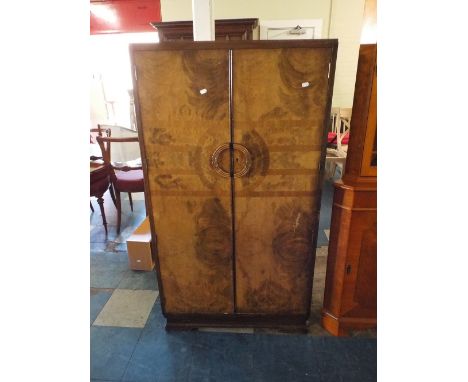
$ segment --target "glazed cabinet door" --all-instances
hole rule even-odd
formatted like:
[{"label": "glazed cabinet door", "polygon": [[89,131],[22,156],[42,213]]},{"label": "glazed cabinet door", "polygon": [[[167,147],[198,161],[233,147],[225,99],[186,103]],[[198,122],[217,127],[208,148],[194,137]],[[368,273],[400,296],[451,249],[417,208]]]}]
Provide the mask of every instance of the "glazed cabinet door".
[{"label": "glazed cabinet door", "polygon": [[374,69],[371,93],[370,97],[369,106],[367,125],[364,143],[363,154],[361,169],[361,176],[377,176],[377,68],[375,67]]},{"label": "glazed cabinet door", "polygon": [[329,73],[334,54],[333,48],[317,49],[288,48],[268,49],[233,49],[233,120],[234,152],[234,203],[236,308],[238,313],[301,315],[308,314],[310,304],[320,197],[320,167],[324,138],[324,124],[328,120],[330,85]]},{"label": "glazed cabinet door", "polygon": [[219,153],[219,165],[221,169],[229,168],[229,152],[218,149],[230,141],[229,110],[228,49],[196,50],[137,50],[133,51],[133,63],[136,70],[136,90],[139,102],[138,109],[140,116],[140,138],[146,160],[146,184],[151,203],[148,212],[152,217],[153,229],[157,236],[161,297],[165,314],[220,314],[233,313],[233,297],[231,183],[230,178],[220,175],[211,167],[211,159],[215,151]]}]

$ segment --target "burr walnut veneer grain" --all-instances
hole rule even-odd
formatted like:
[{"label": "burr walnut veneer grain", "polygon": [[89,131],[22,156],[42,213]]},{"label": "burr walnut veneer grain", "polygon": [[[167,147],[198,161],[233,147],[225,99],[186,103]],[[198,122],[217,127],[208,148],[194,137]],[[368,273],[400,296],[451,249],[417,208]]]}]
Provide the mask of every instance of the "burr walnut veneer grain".
[{"label": "burr walnut veneer grain", "polygon": [[273,326],[304,327],[309,314],[320,202],[321,180],[326,141],[325,134],[329,118],[337,44],[336,40],[274,41],[178,42],[131,46],[138,125],[142,150],[151,227],[154,233],[158,276],[163,311],[171,328],[210,326]]}]

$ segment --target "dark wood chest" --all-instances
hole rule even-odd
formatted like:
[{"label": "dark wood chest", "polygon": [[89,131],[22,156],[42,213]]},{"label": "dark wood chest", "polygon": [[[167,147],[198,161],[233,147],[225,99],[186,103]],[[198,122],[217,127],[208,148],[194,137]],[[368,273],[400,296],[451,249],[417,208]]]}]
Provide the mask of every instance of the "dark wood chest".
[{"label": "dark wood chest", "polygon": [[[215,20],[215,40],[250,40],[254,39],[254,31],[258,24],[258,19],[254,18],[249,18],[245,19],[225,19]],[[174,21],[170,22],[154,22],[150,24],[158,30],[159,38],[160,41],[193,40],[193,21]]]},{"label": "dark wood chest", "polygon": [[153,236],[162,307],[170,327],[214,325],[263,326],[304,325],[309,314],[320,204],[322,171],[324,162],[326,126],[329,120],[337,46],[337,40],[306,41],[239,41],[187,43],[179,42],[131,46],[138,123],[146,183],[146,193]]}]

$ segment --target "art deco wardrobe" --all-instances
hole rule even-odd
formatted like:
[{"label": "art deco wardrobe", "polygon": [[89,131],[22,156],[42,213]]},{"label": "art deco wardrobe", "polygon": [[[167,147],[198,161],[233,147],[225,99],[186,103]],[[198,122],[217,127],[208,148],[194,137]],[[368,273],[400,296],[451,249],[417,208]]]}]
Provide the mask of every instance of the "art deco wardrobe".
[{"label": "art deco wardrobe", "polygon": [[329,120],[337,46],[337,40],[285,41],[171,42],[147,45],[131,45],[131,52],[137,115],[151,224],[162,307],[169,328],[209,326],[304,326],[309,314],[318,223],[327,126]]}]

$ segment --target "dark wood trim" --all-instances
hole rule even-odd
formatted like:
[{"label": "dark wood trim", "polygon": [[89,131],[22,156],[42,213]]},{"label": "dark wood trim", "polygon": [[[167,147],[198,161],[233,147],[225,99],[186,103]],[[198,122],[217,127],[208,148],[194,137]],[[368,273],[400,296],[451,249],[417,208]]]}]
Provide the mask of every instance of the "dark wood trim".
[{"label": "dark wood trim", "polygon": [[134,136],[136,137],[97,137],[96,140],[104,142],[118,142],[122,143],[131,142],[139,142],[138,137]]},{"label": "dark wood trim", "polygon": [[230,139],[229,147],[230,155],[230,178],[231,196],[230,194],[231,202],[231,242],[232,254],[231,258],[232,274],[233,310],[235,315],[237,312],[237,283],[236,266],[237,268],[236,259],[236,231],[235,224],[236,220],[235,205],[235,189],[234,166],[234,139],[233,98],[233,57],[232,50],[228,50],[228,81],[229,91],[228,99],[229,97],[228,108],[229,117]]},{"label": "dark wood trim", "polygon": [[[239,25],[244,25],[248,26],[254,24],[255,28],[258,24],[258,18],[243,18],[241,19],[219,19],[215,20],[216,25],[227,25],[235,23]],[[155,28],[169,26],[177,26],[184,27],[193,25],[193,20],[184,20],[182,21],[178,21],[156,22],[150,22],[150,25]]]},{"label": "dark wood trim", "polygon": [[[258,25],[258,18],[245,18],[241,19],[219,19],[214,21],[215,27],[215,40],[228,39],[233,39],[252,40],[254,31]],[[193,41],[193,20],[185,20],[183,21],[159,22],[150,22],[150,25],[158,31],[160,41]]]},{"label": "dark wood trim", "polygon": [[167,321],[166,329],[185,330],[189,330],[204,327],[236,327],[240,328],[244,327],[280,329],[298,331],[307,331],[307,321],[308,317],[305,315],[274,315],[246,314],[238,313],[235,315],[205,315],[201,314],[173,315],[166,315]]},{"label": "dark wood trim", "polygon": [[129,45],[131,56],[134,51],[148,51],[171,50],[218,49],[253,49],[276,48],[332,48],[336,50],[338,46],[338,39],[317,39],[315,40],[263,40],[221,41],[174,41],[155,43],[146,43],[142,44],[134,43]]},{"label": "dark wood trim", "polygon": [[258,24],[258,18],[244,18],[240,19],[218,19],[214,22],[218,25],[229,25],[234,23],[238,25],[243,25],[248,26],[253,25],[254,29]]}]

